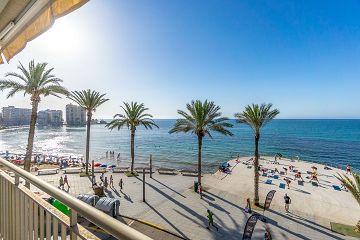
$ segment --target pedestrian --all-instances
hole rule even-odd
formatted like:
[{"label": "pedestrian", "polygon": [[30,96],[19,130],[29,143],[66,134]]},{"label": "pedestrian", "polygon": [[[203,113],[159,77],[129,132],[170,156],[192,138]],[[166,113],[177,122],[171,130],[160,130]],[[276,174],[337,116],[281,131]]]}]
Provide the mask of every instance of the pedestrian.
[{"label": "pedestrian", "polygon": [[59,180],[59,188],[63,190],[64,190],[64,180],[62,175]]},{"label": "pedestrian", "polygon": [[96,176],[94,174],[92,177],[92,184],[93,186],[96,185]]},{"label": "pedestrian", "polygon": [[290,185],[291,181],[289,178],[284,178],[285,181],[288,187],[288,189],[290,189]]},{"label": "pedestrian", "polygon": [[349,164],[347,164],[346,169],[346,174],[351,174],[351,168]]},{"label": "pedestrian", "polygon": [[108,186],[108,180],[106,176],[104,180],[104,186],[106,190]]},{"label": "pedestrian", "polygon": [[207,214],[208,222],[208,226],[206,227],[209,231],[210,229],[210,225],[212,225],[218,232],[218,226],[217,228],[214,224],[213,217],[214,216],[213,212],[211,212],[208,208],[207,212],[208,216]]},{"label": "pedestrian", "polygon": [[202,192],[203,190],[200,182],[197,187],[197,192],[199,193],[201,200],[202,198]]},{"label": "pedestrian", "polygon": [[100,178],[101,182],[104,183],[104,173],[105,172],[101,173]]},{"label": "pedestrian", "polygon": [[110,187],[113,188],[114,188],[114,184],[113,177],[114,176],[110,175]]},{"label": "pedestrian", "polygon": [[119,183],[120,191],[122,191],[123,187],[124,183],[123,185],[123,181],[121,177]]},{"label": "pedestrian", "polygon": [[289,212],[289,206],[291,203],[291,199],[286,193],[284,197],[285,205],[285,209],[287,215]]},{"label": "pedestrian", "polygon": [[267,224],[265,228],[265,232],[264,239],[267,240],[272,240],[271,231],[270,233],[270,228]]},{"label": "pedestrian", "polygon": [[108,158],[108,151],[106,151],[106,158]]},{"label": "pedestrian", "polygon": [[120,153],[118,153],[117,158],[117,160],[120,160]]},{"label": "pedestrian", "polygon": [[64,186],[66,184],[69,190],[70,187],[68,181],[67,175],[65,175],[64,178]]}]

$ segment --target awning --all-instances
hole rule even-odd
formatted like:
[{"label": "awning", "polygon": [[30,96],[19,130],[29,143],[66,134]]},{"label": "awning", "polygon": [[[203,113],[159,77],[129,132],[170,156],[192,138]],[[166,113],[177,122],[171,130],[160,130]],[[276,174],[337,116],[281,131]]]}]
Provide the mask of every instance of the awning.
[{"label": "awning", "polygon": [[[89,0],[0,0],[0,54],[3,54],[4,58],[8,61],[25,47],[27,43],[41,34],[51,27],[55,20],[56,19],[65,15],[84,5]],[[4,63],[2,58],[0,55],[0,64]]]}]

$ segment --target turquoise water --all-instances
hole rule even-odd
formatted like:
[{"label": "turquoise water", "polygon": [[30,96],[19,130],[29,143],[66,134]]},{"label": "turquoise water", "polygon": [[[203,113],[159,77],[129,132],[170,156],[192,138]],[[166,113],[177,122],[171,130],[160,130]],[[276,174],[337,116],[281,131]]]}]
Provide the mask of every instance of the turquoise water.
[{"label": "turquoise water", "polygon": [[[325,163],[330,163],[343,166],[349,163],[355,168],[360,169],[360,120],[275,120],[263,129],[260,142],[260,152],[264,155],[272,155],[280,153],[289,158],[297,156],[304,160]],[[197,141],[195,135],[185,134],[168,134],[169,129],[173,126],[175,120],[155,120],[160,128],[153,130],[146,130],[140,127],[136,132],[136,163],[148,163],[149,155],[153,155],[155,165],[181,168],[182,167],[196,166],[197,158]],[[249,156],[253,153],[254,143],[252,130],[248,126],[235,124],[233,130],[234,136],[230,137],[214,134],[213,139],[205,138],[203,149],[203,163],[206,170],[212,170],[220,163],[240,154],[240,156]],[[56,128],[37,128],[35,140],[34,151],[54,155],[85,154],[85,138],[86,132],[85,127],[72,127],[64,126]],[[116,163],[117,160],[105,159],[105,151],[114,151],[121,154],[121,161],[125,162],[129,161],[130,149],[130,135],[127,129],[109,131],[104,125],[93,125],[91,133],[91,159],[109,163]],[[0,131],[0,150],[20,153],[25,151],[27,140],[27,128]]]}]

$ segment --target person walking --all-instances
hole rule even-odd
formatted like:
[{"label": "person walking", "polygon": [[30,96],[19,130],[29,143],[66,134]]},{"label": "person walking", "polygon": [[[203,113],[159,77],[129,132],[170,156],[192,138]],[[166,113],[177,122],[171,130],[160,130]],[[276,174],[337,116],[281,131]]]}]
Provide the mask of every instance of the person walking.
[{"label": "person walking", "polygon": [[201,200],[202,198],[202,192],[203,190],[201,185],[199,182],[198,186],[197,191],[199,193]]},{"label": "person walking", "polygon": [[287,185],[288,189],[290,189],[290,185],[291,181],[289,178],[284,178],[285,181]]},{"label": "person walking", "polygon": [[106,151],[106,158],[108,158],[108,151]]},{"label": "person walking", "polygon": [[104,173],[105,172],[101,173],[100,178],[101,182],[104,183]]},{"label": "person walking", "polygon": [[109,184],[111,188],[114,188],[114,184],[113,177],[114,176],[110,175],[110,184]]},{"label": "person walking", "polygon": [[64,180],[62,175],[59,180],[59,188],[63,190],[64,190]]},{"label": "person walking", "polygon": [[209,231],[210,229],[211,231],[210,226],[213,226],[218,232],[218,226],[217,228],[214,224],[213,217],[214,216],[213,212],[211,212],[208,208],[207,212],[208,224],[208,226],[206,227]]},{"label": "person walking", "polygon": [[285,193],[284,199],[285,205],[285,209],[286,213],[284,214],[288,214],[289,212],[289,206],[291,203],[291,198],[286,194]]},{"label": "person walking", "polygon": [[64,178],[64,187],[66,183],[67,186],[69,190],[70,186],[69,184],[67,175],[65,175]]},{"label": "person walking", "polygon": [[272,240],[271,232],[270,229],[269,225],[266,224],[265,231],[264,239],[267,240]]},{"label": "person walking", "polygon": [[120,190],[122,193],[123,186],[123,184],[124,186],[123,181],[121,177],[119,183]]},{"label": "person walking", "polygon": [[104,180],[104,186],[106,190],[108,186],[108,180],[106,176]]}]

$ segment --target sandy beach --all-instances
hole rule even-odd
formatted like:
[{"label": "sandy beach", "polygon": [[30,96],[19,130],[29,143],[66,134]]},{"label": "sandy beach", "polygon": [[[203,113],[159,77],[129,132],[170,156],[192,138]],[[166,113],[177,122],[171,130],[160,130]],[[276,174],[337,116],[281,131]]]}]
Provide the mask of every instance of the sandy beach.
[{"label": "sandy beach", "polygon": [[[302,213],[323,219],[322,225],[330,226],[330,221],[338,222],[346,224],[355,224],[359,219],[360,213],[360,209],[356,201],[349,192],[343,190],[339,191],[334,190],[333,185],[341,186],[339,181],[334,177],[339,173],[344,175],[346,171],[335,168],[331,168],[331,170],[324,170],[325,165],[298,160],[292,161],[289,159],[284,159],[278,160],[279,164],[271,164],[275,157],[261,157],[260,164],[262,167],[274,170],[276,168],[280,171],[284,171],[283,168],[289,169],[289,165],[293,165],[297,170],[301,172],[304,180],[304,186],[298,185],[298,180],[295,180],[295,173],[288,170],[287,175],[280,175],[280,179],[276,179],[269,177],[264,177],[260,172],[260,183],[259,190],[261,203],[263,203],[267,193],[271,190],[277,190],[272,203],[271,209],[276,209],[283,210],[284,201],[283,197],[286,192],[291,197],[292,203],[290,207],[292,212]],[[232,170],[230,174],[226,174],[219,171],[213,174],[205,175],[204,180],[204,184],[239,196],[245,201],[246,197],[252,198],[254,191],[253,182],[254,170],[243,163],[250,159],[249,157],[244,157],[239,159],[241,163],[238,163],[234,160],[229,161]],[[317,167],[319,186],[313,186],[309,181],[307,171],[313,172],[312,166]],[[279,183],[285,183],[284,178],[287,177],[291,179],[290,189],[283,189],[279,187]],[[268,179],[272,180],[272,184],[264,184]]]}]

